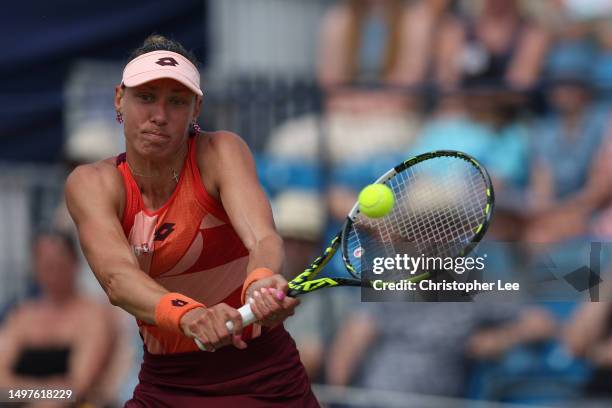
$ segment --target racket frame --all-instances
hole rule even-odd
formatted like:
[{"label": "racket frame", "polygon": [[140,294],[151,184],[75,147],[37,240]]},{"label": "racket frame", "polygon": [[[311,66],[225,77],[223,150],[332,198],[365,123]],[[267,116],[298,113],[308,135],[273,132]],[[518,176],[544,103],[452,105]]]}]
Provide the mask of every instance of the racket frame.
[{"label": "racket frame", "polygon": [[[348,215],[340,232],[331,240],[329,245],[320,256],[313,261],[310,266],[288,283],[289,288],[288,296],[294,297],[306,293],[326,287],[341,286],[370,286],[369,282],[363,280],[352,264],[348,255],[345,238],[349,232],[359,213],[359,204],[355,203]],[[452,150],[437,150],[415,156],[403,162],[389,170],[377,179],[373,184],[385,184],[399,173],[421,162],[439,157],[452,157],[464,160],[476,168],[487,186],[486,191],[487,200],[485,205],[483,221],[476,228],[474,235],[462,250],[458,253],[457,257],[466,256],[475,248],[486,232],[490,223],[494,206],[494,192],[492,183],[488,172],[476,159],[465,153]],[[316,278],[318,274],[334,256],[340,248],[343,262],[351,277],[326,277]],[[256,319],[248,303],[238,309],[242,317],[244,326],[252,324]],[[430,272],[428,271],[407,280],[411,281],[418,281],[430,277]],[[204,351],[205,347],[197,337],[195,341],[200,349]],[[230,332],[234,331],[232,322],[226,322],[226,326]]]},{"label": "racket frame", "polygon": [[[466,245],[455,257],[463,257],[471,253],[485,235],[490,223],[494,207],[494,191],[491,179],[486,169],[473,157],[463,152],[451,150],[437,150],[418,155],[406,160],[388,171],[377,179],[373,184],[386,184],[399,173],[415,165],[424,161],[440,157],[453,157],[466,161],[476,169],[482,178],[486,186],[486,201],[483,220],[475,229],[474,235]],[[361,279],[351,262],[348,253],[346,236],[350,230],[359,213],[359,204],[357,201],[354,205],[348,215],[340,235],[341,250],[343,261],[347,270],[353,277],[358,278],[361,283],[359,286],[369,286],[369,282]],[[429,277],[429,271],[409,279],[407,281],[417,281]]]}]

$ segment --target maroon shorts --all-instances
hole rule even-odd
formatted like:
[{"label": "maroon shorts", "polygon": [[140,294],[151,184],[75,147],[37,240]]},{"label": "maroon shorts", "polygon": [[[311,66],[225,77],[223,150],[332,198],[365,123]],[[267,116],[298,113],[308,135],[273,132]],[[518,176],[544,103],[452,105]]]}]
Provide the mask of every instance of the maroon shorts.
[{"label": "maroon shorts", "polygon": [[166,355],[155,355],[145,352],[139,376],[139,383],[134,392],[133,398],[126,403],[125,407],[222,407],[234,406],[255,407],[320,407],[311,390],[310,384],[293,340],[281,325],[257,338],[248,342],[248,349],[240,350],[232,346],[222,348],[213,353],[203,352],[185,353]]}]

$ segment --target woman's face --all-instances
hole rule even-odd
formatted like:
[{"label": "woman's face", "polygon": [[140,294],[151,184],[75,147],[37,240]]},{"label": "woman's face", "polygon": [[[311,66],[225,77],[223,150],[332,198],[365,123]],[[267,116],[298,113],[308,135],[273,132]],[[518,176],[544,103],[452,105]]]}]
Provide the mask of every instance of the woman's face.
[{"label": "woman's face", "polygon": [[188,136],[189,124],[195,120],[199,114],[201,100],[195,94],[182,84],[172,79],[159,79],[135,87],[125,88],[117,87],[115,102],[116,109],[122,113],[124,120],[124,130],[128,149],[146,158],[154,159],[170,157],[180,150]]}]

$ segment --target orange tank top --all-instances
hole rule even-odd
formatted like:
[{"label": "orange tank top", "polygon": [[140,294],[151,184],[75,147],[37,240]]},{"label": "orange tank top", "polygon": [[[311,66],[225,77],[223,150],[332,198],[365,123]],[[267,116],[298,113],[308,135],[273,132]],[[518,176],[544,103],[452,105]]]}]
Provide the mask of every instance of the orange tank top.
[{"label": "orange tank top", "polygon": [[[233,228],[220,202],[210,196],[204,187],[197,163],[196,150],[196,138],[189,138],[188,156],[182,169],[176,189],[164,205],[156,211],[146,209],[138,186],[126,162],[125,152],[117,157],[117,168],[122,174],[126,195],[122,224],[126,236],[139,262],[141,269],[167,290],[181,293],[210,306],[223,302],[235,308],[239,308],[241,288],[247,274],[248,251]],[[170,354],[198,350],[192,339],[176,333],[164,331],[153,325],[138,320],[139,329],[147,350],[153,354]],[[254,332],[245,330],[245,338],[254,337]]]}]

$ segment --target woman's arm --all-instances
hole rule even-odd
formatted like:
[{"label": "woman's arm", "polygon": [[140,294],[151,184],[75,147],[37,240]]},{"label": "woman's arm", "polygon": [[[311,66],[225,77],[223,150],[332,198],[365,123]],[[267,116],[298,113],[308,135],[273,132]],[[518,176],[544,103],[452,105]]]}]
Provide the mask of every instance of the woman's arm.
[{"label": "woman's arm", "polygon": [[[208,145],[203,149],[201,162],[205,163],[207,159],[212,161],[210,168],[214,175],[214,186],[233,227],[249,252],[247,273],[261,267],[270,269],[275,275],[251,284],[247,290],[247,298],[253,296],[256,301],[253,311],[258,318],[266,314],[277,314],[279,318],[268,322],[271,326],[291,314],[298,301],[284,296],[287,291],[287,282],[281,275],[284,255],[283,242],[275,228],[270,205],[258,180],[254,160],[246,143],[236,135],[228,132],[217,132],[209,136]],[[282,293],[265,293],[265,291],[255,296],[255,291],[266,287],[276,289]]]},{"label": "woman's arm", "polygon": [[[170,292],[157,283],[141,269],[124,234],[120,221],[120,202],[123,191],[121,176],[111,164],[102,162],[92,165],[79,166],[70,176],[66,184],[66,202],[79,232],[81,246],[91,268],[113,305],[120,307],[140,320],[150,324],[156,324],[156,310],[160,300]],[[240,315],[234,308],[222,303],[207,308],[197,307],[182,315],[176,328],[189,337],[197,337],[210,350],[232,343],[237,347],[247,347],[239,338],[243,329]],[[226,328],[226,321],[231,321],[234,326],[234,337]]]},{"label": "woman's arm", "polygon": [[252,270],[258,267],[267,267],[277,274],[281,273],[283,262],[283,246],[282,241],[275,228],[271,208],[257,177],[254,160],[246,143],[236,135],[228,132],[217,132],[211,136],[209,147],[214,150],[214,170],[216,186],[220,200],[234,228],[249,252],[248,271]]},{"label": "woman's arm", "polygon": [[139,265],[124,234],[119,218],[120,197],[123,191],[120,176],[116,169],[109,163],[100,162],[95,164],[81,166],[74,170],[67,180],[65,190],[68,209],[78,229],[80,244],[92,270],[113,305],[120,307],[140,320],[150,324],[155,324],[155,309],[161,297],[169,292],[140,269]]}]

